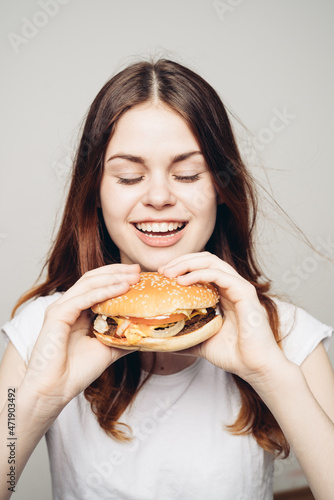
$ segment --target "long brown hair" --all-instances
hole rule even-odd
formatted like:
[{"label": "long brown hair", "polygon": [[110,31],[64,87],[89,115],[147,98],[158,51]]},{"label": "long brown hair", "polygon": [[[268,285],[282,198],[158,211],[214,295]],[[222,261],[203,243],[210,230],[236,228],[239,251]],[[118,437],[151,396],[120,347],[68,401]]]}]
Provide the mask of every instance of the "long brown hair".
[{"label": "long brown hair", "polygon": [[[75,160],[70,188],[59,231],[46,263],[47,275],[43,283],[34,287],[19,300],[15,308],[31,298],[50,294],[56,291],[65,291],[75,283],[83,273],[103,265],[120,261],[119,252],[106,229],[98,201],[105,152],[116,123],[120,116],[129,109],[141,103],[159,100],[181,115],[188,124],[197,140],[210,171],[217,190],[224,202],[218,205],[216,224],[206,249],[232,265],[239,273],[256,287],[260,302],[265,306],[276,342],[280,341],[279,320],[275,304],[268,294],[271,285],[264,278],[256,259],[253,237],[257,212],[257,197],[253,179],[242,161],[227,112],[216,91],[199,75],[179,63],[164,59],[153,61],[141,61],[130,65],[111,78],[100,91],[89,109]],[[134,353],[120,359],[110,367],[84,391],[86,397],[101,426],[108,434],[120,439],[128,439],[127,434],[118,422],[123,412],[133,399],[141,386],[141,366],[139,353]],[[288,456],[289,446],[276,420],[251,386],[238,377],[233,376],[241,394],[241,406],[239,415],[235,423],[227,428],[232,432],[238,434],[252,433],[260,446],[273,453]]]}]

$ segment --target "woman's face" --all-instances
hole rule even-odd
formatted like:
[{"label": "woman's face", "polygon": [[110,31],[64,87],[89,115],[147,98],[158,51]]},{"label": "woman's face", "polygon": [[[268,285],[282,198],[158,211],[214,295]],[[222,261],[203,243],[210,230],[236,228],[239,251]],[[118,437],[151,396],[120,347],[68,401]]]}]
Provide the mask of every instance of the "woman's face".
[{"label": "woman's face", "polygon": [[145,103],[128,110],[118,121],[113,135],[108,145],[104,161],[104,171],[100,189],[100,202],[106,226],[111,238],[120,250],[121,262],[126,264],[139,263],[143,271],[154,271],[174,258],[187,253],[203,251],[215,225],[217,204],[217,195],[209,171],[196,140],[185,121],[177,113],[160,103],[156,105]]}]

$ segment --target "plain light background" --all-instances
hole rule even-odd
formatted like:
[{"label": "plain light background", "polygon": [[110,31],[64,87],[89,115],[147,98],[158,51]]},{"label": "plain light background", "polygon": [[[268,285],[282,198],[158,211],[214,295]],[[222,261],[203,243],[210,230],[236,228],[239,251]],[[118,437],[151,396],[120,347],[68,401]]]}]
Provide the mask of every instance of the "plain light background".
[{"label": "plain light background", "polygon": [[[170,58],[188,66],[209,81],[232,111],[247,126],[248,132],[235,121],[241,148],[254,174],[301,229],[321,255],[305,244],[274,204],[264,205],[259,227],[260,246],[265,272],[272,278],[274,287],[325,323],[334,325],[333,298],[333,264],[324,258],[334,258],[333,199],[333,162],[332,145],[334,102],[333,98],[334,78],[332,62],[334,37],[333,26],[334,3],[330,0],[229,0],[217,2],[210,0],[173,0],[165,1],[143,0],[44,0],[2,0],[0,10],[2,75],[1,108],[1,151],[0,218],[1,294],[0,324],[6,323],[16,299],[37,279],[64,201],[67,179],[80,125],[89,105],[106,80],[130,63],[151,56]],[[13,499],[51,499],[50,480],[45,444],[42,440],[25,470]],[[275,480],[277,490],[302,485],[305,481],[294,460],[276,465]]]}]

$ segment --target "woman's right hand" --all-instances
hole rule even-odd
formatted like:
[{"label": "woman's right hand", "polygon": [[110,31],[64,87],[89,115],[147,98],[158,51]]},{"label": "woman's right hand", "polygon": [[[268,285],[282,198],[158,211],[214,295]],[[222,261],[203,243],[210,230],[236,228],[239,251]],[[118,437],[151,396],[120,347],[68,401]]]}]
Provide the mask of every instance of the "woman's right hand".
[{"label": "woman's right hand", "polygon": [[97,338],[93,338],[87,335],[90,330],[92,319],[90,308],[97,303],[126,293],[131,285],[139,281],[140,265],[112,264],[95,269],[86,273],[66,292],[46,309],[43,325],[31,355],[21,387],[36,396],[55,412],[59,411],[74,397],[82,391],[96,379],[111,364],[130,352],[104,345]]}]

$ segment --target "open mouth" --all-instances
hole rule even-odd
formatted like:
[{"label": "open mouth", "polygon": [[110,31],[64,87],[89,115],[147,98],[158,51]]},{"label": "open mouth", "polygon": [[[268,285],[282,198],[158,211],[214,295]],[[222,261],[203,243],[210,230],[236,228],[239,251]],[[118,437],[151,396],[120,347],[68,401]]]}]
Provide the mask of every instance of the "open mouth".
[{"label": "open mouth", "polygon": [[177,234],[179,232],[186,226],[187,222],[164,222],[160,223],[154,222],[142,222],[140,223],[135,223],[134,225],[139,231],[147,236],[152,238],[157,237],[169,236]]}]

